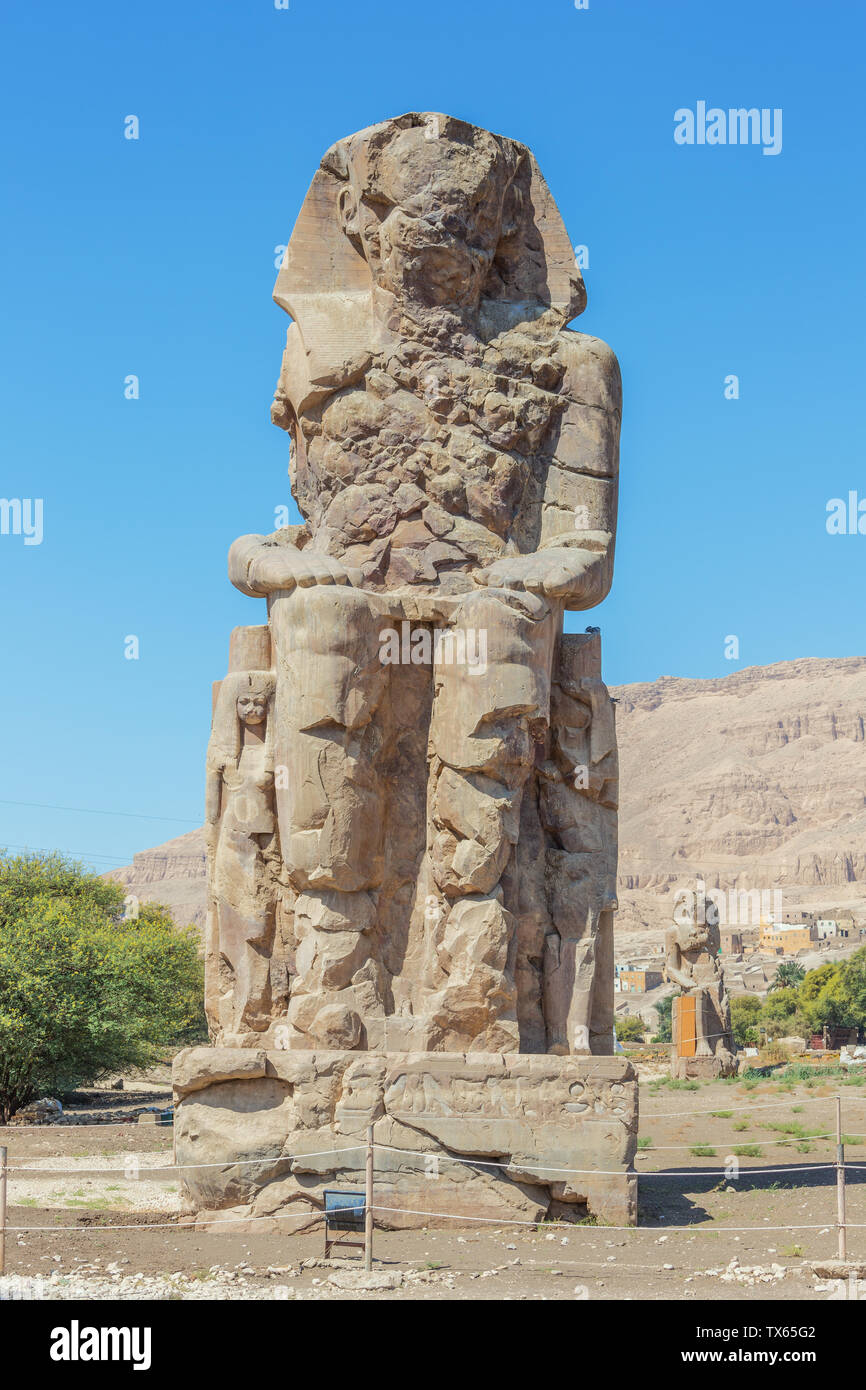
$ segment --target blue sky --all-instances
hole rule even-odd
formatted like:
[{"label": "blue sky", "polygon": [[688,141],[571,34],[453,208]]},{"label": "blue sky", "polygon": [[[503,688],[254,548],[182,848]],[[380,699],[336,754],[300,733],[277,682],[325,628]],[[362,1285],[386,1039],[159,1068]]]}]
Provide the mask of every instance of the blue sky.
[{"label": "blue sky", "polygon": [[[271,300],[276,246],[285,242],[321,155],[336,138],[403,110],[442,110],[519,139],[533,148],[575,243],[589,247],[588,308],[576,326],[612,343],[625,377],[620,523],[614,591],[598,611],[568,621],[601,625],[610,684],[672,675],[711,676],[800,656],[846,656],[866,651],[863,592],[866,535],[827,535],[826,502],[866,488],[862,435],[863,330],[862,11],[848,0],[593,1],[582,11],[570,0],[439,0],[433,5],[292,0],[287,11],[268,1],[47,4],[10,6],[4,26],[2,271],[3,275],[2,496],[44,499],[43,543],[0,534],[0,613],[5,661],[0,844],[63,848],[105,868],[200,822],[211,681],[224,673],[230,628],[263,619],[264,606],[233,591],[225,576],[225,552],[236,534],[273,529],[275,507],[287,501],[287,439],[267,418],[287,321]],[[782,153],[767,157],[758,146],[676,145],[673,112],[698,105],[783,109]],[[127,816],[51,810],[16,802],[132,813]],[[140,399],[123,398],[127,375],[140,377]],[[124,139],[125,116],[139,117],[140,139]],[[139,637],[139,660],[124,659],[124,638]],[[739,376],[740,399],[724,399],[727,375]],[[739,637],[739,660],[725,659],[725,637]]]}]

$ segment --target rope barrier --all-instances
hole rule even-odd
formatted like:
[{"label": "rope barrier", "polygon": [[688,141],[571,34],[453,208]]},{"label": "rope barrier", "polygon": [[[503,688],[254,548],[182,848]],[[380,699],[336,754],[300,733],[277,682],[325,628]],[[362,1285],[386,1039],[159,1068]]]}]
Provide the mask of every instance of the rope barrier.
[{"label": "rope barrier", "polygon": [[[691,1118],[697,1116],[704,1116],[725,1118],[729,1114],[750,1114],[760,1110],[788,1109],[790,1101],[781,1101],[774,1103],[763,1103],[751,1105],[717,1107],[713,1109],[694,1109],[682,1112],[662,1111],[645,1111],[640,1108],[640,1119]],[[835,1094],[821,1097],[806,1097],[796,1101],[796,1106],[823,1104],[835,1101]],[[866,1096],[855,1096],[845,1096],[846,1103],[855,1103],[866,1104]]]},{"label": "rope barrier", "polygon": [[[680,1173],[639,1173],[634,1169],[630,1173],[625,1170],[575,1169],[551,1166],[523,1160],[499,1161],[476,1158],[461,1158],[448,1154],[409,1150],[377,1142],[374,1148],[427,1159],[434,1157],[438,1161],[445,1161],[467,1166],[531,1170],[536,1172],[555,1173],[568,1175],[623,1176],[631,1175],[641,1179],[679,1176],[696,1177],[695,1169]],[[836,1167],[831,1163],[792,1166],[786,1165],[763,1168],[745,1167],[742,1172],[754,1174],[779,1172],[783,1173],[827,1170]],[[724,1174],[726,1169],[701,1169],[699,1174],[710,1176],[717,1172]]]},{"label": "rope barrier", "polygon": [[[73,1235],[126,1230],[135,1230],[172,1229],[178,1231],[188,1228],[176,1220],[176,1222],[119,1224],[98,1225],[77,1227],[51,1226],[33,1226],[29,1227],[7,1226],[6,1230],[22,1233],[51,1232],[49,1233],[68,1232]],[[260,1220],[291,1219],[319,1220],[324,1219],[325,1212],[312,1211],[303,1213],[285,1212],[275,1212],[268,1215],[226,1218],[207,1218],[203,1225],[216,1225],[246,1223]],[[360,1210],[360,1208],[350,1208],[342,1210]]]},{"label": "rope barrier", "polygon": [[[158,1163],[139,1165],[144,1171],[166,1171],[175,1172],[212,1169],[221,1169],[287,1162],[322,1156],[335,1156],[345,1153],[359,1152],[366,1146],[359,1144],[329,1150],[282,1154],[246,1160],[239,1159],[197,1164]],[[127,1174],[128,1164],[121,1167],[100,1167],[91,1169],[71,1167],[48,1168],[8,1165],[6,1171],[10,1173],[25,1173],[44,1176],[63,1173]],[[452,1161],[487,1166],[512,1167],[535,1167],[547,1172],[578,1173],[598,1172],[602,1170],[579,1170],[548,1165],[538,1165],[520,1160],[503,1163],[479,1158],[471,1159],[459,1159],[450,1155],[439,1155]],[[778,1139],[759,1138],[754,1141],[757,1146],[790,1146],[815,1140],[836,1138],[833,1131],[816,1135],[788,1136]],[[695,1143],[676,1145],[654,1145],[637,1151],[636,1158],[654,1153],[675,1152],[714,1145]],[[431,1157],[431,1151],[418,1151],[377,1142],[376,1148],[414,1156]],[[778,1171],[804,1171],[809,1167],[834,1166],[817,1164],[797,1169],[784,1165]],[[768,1168],[749,1170],[767,1172],[776,1170]],[[866,1167],[866,1165],[848,1164],[850,1168]]]},{"label": "rope barrier", "polygon": [[[270,1163],[288,1162],[300,1159],[362,1151],[366,1145],[360,1144],[336,1149],[245,1160],[230,1160],[220,1163],[190,1164],[164,1164],[144,1165],[144,1171],[158,1171],[162,1170],[176,1172],[187,1170],[218,1168],[224,1169],[245,1166],[257,1166]],[[128,1167],[84,1169],[50,1169],[7,1166],[7,1173],[22,1172],[43,1175],[70,1173],[78,1175],[88,1172],[103,1174],[125,1174]]]},{"label": "rope barrier", "polygon": [[[79,1129],[104,1130],[110,1128],[121,1127],[125,1128],[138,1123],[138,1117],[133,1117],[122,1121],[102,1121],[63,1123],[48,1121],[41,1124],[23,1124],[11,1123],[6,1126],[0,1126],[0,1135],[12,1133],[21,1130],[48,1130],[53,1129],[64,1130]],[[154,1128],[169,1128],[168,1124],[155,1121]]]},{"label": "rope barrier", "polygon": [[[535,1227],[543,1231],[563,1228],[571,1232],[606,1232],[695,1233],[698,1226],[654,1226],[644,1225],[622,1226],[556,1220],[469,1216],[464,1213],[452,1213],[404,1208],[393,1208],[372,1202],[371,1209],[388,1214],[420,1216],[440,1220],[457,1220],[469,1225],[474,1224]],[[67,1233],[73,1235],[112,1232],[123,1230],[188,1229],[177,1222],[112,1224],[79,1227],[49,1226],[6,1226],[7,1231],[22,1233]],[[326,1215],[322,1210],[298,1213],[290,1212],[227,1218],[208,1218],[200,1224],[207,1226],[290,1219],[323,1220]],[[776,1232],[804,1230],[832,1230],[834,1222],[783,1225],[719,1226],[709,1223],[713,1233]],[[847,1223],[848,1229],[866,1229],[866,1223]],[[363,1210],[359,1207],[341,1208],[342,1212]]]},{"label": "rope barrier", "polygon": [[[401,1155],[429,1158],[475,1167],[521,1168],[538,1172],[572,1175],[600,1175],[623,1176],[625,1170],[575,1169],[543,1164],[525,1160],[498,1161],[481,1158],[461,1158],[449,1154],[411,1150],[376,1142],[375,1149],[392,1151]],[[229,1169],[270,1163],[274,1164],[321,1156],[335,1156],[343,1153],[360,1152],[365,1146],[357,1145],[334,1150],[280,1156],[272,1159],[228,1160],[222,1163],[171,1165],[158,1165],[142,1169],[142,1173],[163,1171],[168,1173],[212,1168]],[[129,1175],[126,1168],[55,1168],[49,1169],[7,1166],[7,1174],[24,1173],[44,1177],[83,1176],[89,1173],[96,1175],[127,1175],[132,1182],[139,1179]],[[786,1173],[828,1170],[836,1166],[832,1162],[804,1165],[780,1165],[765,1167],[744,1166],[742,1172],[752,1174]],[[640,1172],[632,1170],[634,1176],[644,1179],[676,1176],[691,1177],[724,1173],[726,1169],[707,1168],[698,1170],[691,1169],[680,1172]],[[866,1164],[846,1163],[847,1169],[866,1169]],[[642,1150],[636,1157],[658,1151]]]},{"label": "rope barrier", "polygon": [[[750,1142],[760,1146],[791,1145],[822,1139],[832,1139],[836,1137],[832,1131],[824,1134],[813,1135],[791,1136],[780,1139],[769,1139],[757,1138]],[[712,1147],[722,1141],[698,1141],[691,1144],[671,1145],[652,1145],[639,1151],[641,1154],[678,1151],[700,1147]]]},{"label": "rope barrier", "polygon": [[[545,1230],[554,1226],[567,1228],[571,1231],[633,1232],[642,1231],[672,1233],[695,1232],[695,1226],[615,1226],[604,1224],[595,1225],[572,1222],[538,1220],[534,1221],[502,1218],[468,1217],[464,1214],[432,1212],[406,1208],[389,1208],[373,1203],[374,1210],[391,1214],[424,1216],[430,1218],[462,1221],[468,1224],[476,1223],[493,1224],[499,1226],[535,1226]],[[820,1223],[778,1226],[763,1225],[743,1226],[712,1226],[713,1232],[778,1232],[800,1230],[833,1230],[833,1222]],[[848,1223],[848,1229],[866,1229],[866,1223]]]}]

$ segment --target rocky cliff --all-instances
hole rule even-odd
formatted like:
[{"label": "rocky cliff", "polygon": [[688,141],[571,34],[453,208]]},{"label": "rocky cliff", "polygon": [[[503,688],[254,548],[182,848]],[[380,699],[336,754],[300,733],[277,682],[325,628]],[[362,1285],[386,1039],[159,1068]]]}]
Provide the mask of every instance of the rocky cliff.
[{"label": "rocky cliff", "polygon": [[663,926],[670,912],[672,889],[703,873],[709,885],[727,890],[781,889],[783,910],[800,907],[864,912],[866,900],[866,658],[805,659],[746,669],[718,679],[663,678],[616,689],[621,768],[620,879],[620,929]]},{"label": "rocky cliff", "polygon": [[158,846],[136,853],[131,865],[109,872],[104,876],[123,885],[128,893],[143,901],[156,901],[168,907],[178,925],[205,926],[205,851],[203,830],[197,829]]}]

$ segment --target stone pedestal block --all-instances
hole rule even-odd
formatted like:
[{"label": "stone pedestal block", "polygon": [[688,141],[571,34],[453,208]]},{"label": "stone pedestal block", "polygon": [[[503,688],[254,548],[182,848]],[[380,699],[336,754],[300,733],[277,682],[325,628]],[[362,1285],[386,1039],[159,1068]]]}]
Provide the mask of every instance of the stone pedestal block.
[{"label": "stone pedestal block", "polygon": [[673,1001],[672,1016],[671,1075],[673,1079],[716,1079],[736,1074],[737,1064],[730,1029],[730,1016],[722,980],[718,988],[676,996]]},{"label": "stone pedestal block", "polygon": [[363,1190],[367,1126],[375,1125],[375,1221],[379,1227],[453,1226],[482,1219],[534,1223],[545,1219],[582,1220],[588,1215],[617,1226],[636,1222],[636,1176],[632,1168],[637,1138],[637,1085],[631,1064],[621,1057],[472,1053],[363,1054],[356,1051],[256,1051],[250,1048],[199,1048],[182,1051],[174,1065],[176,1155],[189,1208],[201,1224],[231,1219],[236,1231],[245,1218],[274,1218],[275,1228],[290,1234],[316,1221],[325,1186]]}]

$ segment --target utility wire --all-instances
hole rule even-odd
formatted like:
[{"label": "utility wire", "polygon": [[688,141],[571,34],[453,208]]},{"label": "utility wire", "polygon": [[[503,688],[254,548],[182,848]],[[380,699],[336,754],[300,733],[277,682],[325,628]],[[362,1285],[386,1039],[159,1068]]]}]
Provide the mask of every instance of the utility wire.
[{"label": "utility wire", "polygon": [[184,817],[170,816],[158,816],[141,813],[131,813],[123,811],[113,811],[100,809],[62,806],[48,803],[36,803],[28,801],[13,800],[0,798],[0,805],[14,805],[79,813],[130,818],[164,822],[172,821],[200,826],[202,822],[202,818],[193,819]]}]

